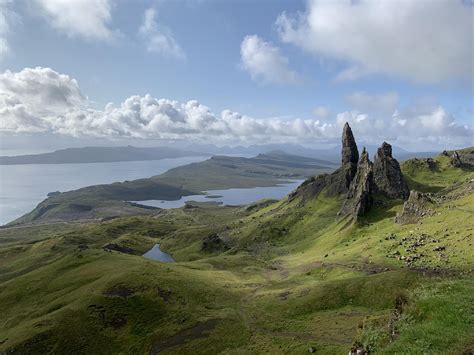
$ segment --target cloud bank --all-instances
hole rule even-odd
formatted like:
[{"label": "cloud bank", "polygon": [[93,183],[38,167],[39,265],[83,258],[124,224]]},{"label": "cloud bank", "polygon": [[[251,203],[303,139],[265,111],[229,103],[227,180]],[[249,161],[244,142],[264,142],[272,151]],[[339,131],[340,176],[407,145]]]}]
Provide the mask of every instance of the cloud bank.
[{"label": "cloud bank", "polygon": [[198,141],[231,143],[288,142],[310,143],[321,142],[338,142],[342,126],[346,121],[350,122],[358,138],[378,144],[384,139],[394,143],[447,146],[464,146],[472,144],[473,127],[457,124],[455,118],[441,106],[421,107],[412,107],[394,111],[391,115],[379,116],[354,110],[340,113],[324,119],[283,119],[275,118],[259,119],[229,110],[224,110],[219,114],[213,113],[208,107],[194,100],[183,103],[167,99],[158,99],[149,95],[131,96],[118,105],[110,103],[101,110],[91,108],[89,100],[81,92],[77,81],[67,75],[58,73],[49,68],[38,67],[33,69],[27,68],[19,72],[7,71],[0,75],[0,133],[11,134],[45,132],[78,137],[103,137],[109,139],[183,139]]},{"label": "cloud bank", "polygon": [[253,80],[266,84],[268,83],[285,84],[295,84],[301,82],[301,79],[297,73],[289,68],[289,61],[281,52],[279,48],[270,43],[265,41],[256,35],[252,35],[245,37],[241,44],[241,50],[240,48],[242,66],[251,76]]},{"label": "cloud bank", "polygon": [[472,64],[474,60],[474,38],[472,27],[474,7],[462,0],[408,1],[375,0],[349,0],[335,1],[309,0],[305,12],[293,14],[282,13],[275,22],[282,41],[296,45],[320,58],[336,59],[347,66],[337,76],[338,80],[356,79],[367,74],[382,73],[424,83],[434,83],[446,80],[465,78],[472,78]]}]

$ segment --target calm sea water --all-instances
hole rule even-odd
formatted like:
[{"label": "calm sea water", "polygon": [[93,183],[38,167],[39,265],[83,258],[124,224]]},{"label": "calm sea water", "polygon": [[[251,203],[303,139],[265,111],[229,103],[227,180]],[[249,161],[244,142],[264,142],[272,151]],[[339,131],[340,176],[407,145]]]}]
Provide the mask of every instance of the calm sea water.
[{"label": "calm sea water", "polygon": [[225,205],[242,205],[249,204],[258,200],[265,198],[280,199],[298,187],[303,180],[293,181],[293,182],[271,187],[240,188],[236,188],[224,190],[211,190],[207,191],[207,196],[211,196],[213,198],[209,198],[204,195],[195,195],[187,196],[175,201],[154,200],[140,201],[132,201],[140,204],[168,209],[169,208],[178,208],[184,206],[185,202],[189,201],[204,202],[216,202]]},{"label": "calm sea water", "polygon": [[152,161],[118,162],[106,163],[72,164],[16,165],[0,165],[0,225],[7,223],[30,211],[39,203],[46,198],[48,193],[54,191],[66,191],[88,186],[149,177],[160,174],[175,167],[207,159],[209,157],[183,157],[185,158],[167,159]]}]

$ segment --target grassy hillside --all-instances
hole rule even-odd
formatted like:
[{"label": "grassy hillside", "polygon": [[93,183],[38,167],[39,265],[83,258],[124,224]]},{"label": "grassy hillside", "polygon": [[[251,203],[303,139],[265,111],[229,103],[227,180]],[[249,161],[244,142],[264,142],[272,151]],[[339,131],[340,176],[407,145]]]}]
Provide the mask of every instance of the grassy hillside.
[{"label": "grassy hillside", "polygon": [[[19,353],[127,353],[202,354],[307,353],[310,346],[321,354],[346,354],[353,346],[377,353],[405,353],[460,354],[474,349],[474,248],[474,193],[474,174],[468,169],[448,166],[441,157],[435,159],[445,173],[433,176],[417,170],[407,170],[413,162],[405,163],[403,169],[411,181],[438,193],[431,207],[433,211],[414,224],[396,224],[393,217],[402,209],[402,201],[386,202],[358,220],[337,217],[342,198],[332,197],[323,192],[313,199],[296,198],[262,202],[246,207],[223,207],[205,206],[162,211],[151,216],[124,217],[102,222],[28,226],[0,230],[0,302],[4,307],[0,329],[0,352]],[[157,243],[175,258],[176,263],[161,263],[139,256]],[[227,247],[210,251],[203,247],[203,241],[212,234],[217,234]],[[127,253],[108,251],[104,246],[112,243],[124,247]]]}]

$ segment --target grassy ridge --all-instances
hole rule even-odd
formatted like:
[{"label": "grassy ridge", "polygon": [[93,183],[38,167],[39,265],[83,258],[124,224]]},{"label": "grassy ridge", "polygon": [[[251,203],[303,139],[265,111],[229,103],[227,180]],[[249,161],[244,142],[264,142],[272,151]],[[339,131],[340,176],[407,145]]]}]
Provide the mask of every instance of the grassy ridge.
[{"label": "grassy ridge", "polygon": [[[19,227],[0,231],[0,304],[5,305],[0,326],[0,351],[47,353],[213,353],[249,354],[258,353],[306,353],[311,345],[321,354],[344,354],[355,344],[378,353],[461,353],[473,347],[473,258],[474,203],[471,171],[445,166],[447,174],[437,174],[434,185],[444,197],[433,205],[433,213],[414,224],[402,225],[394,223],[394,216],[402,207],[402,201],[394,201],[380,206],[358,221],[336,218],[341,201],[322,192],[317,198],[303,201],[297,199],[258,203],[249,207],[203,207],[162,211],[155,216],[134,216],[102,222]],[[179,262],[165,264],[144,259],[141,254],[157,242]],[[217,233],[228,246],[227,251],[209,252],[202,249],[202,241],[211,233]],[[431,174],[405,172],[411,180],[429,188]],[[104,251],[103,246],[111,243],[129,248],[130,254]],[[420,254],[414,261],[408,259]]]}]

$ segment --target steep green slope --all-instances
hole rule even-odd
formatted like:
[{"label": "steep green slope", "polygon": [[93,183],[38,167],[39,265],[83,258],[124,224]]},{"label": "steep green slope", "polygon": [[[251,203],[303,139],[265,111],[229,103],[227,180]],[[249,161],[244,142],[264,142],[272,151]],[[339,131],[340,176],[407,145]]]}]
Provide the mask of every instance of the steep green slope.
[{"label": "steep green slope", "polygon": [[[324,188],[316,195],[294,194],[281,201],[267,201],[246,207],[200,207],[161,211],[158,215],[120,218],[100,223],[30,226],[0,230],[0,303],[5,305],[0,326],[0,351],[46,353],[221,353],[243,354],[266,353],[307,353],[310,346],[323,354],[346,354],[353,347],[377,353],[460,353],[473,350],[474,240],[474,179],[469,169],[445,164],[441,156],[435,160],[445,169],[432,180],[427,172],[406,170],[406,176],[434,192],[431,211],[413,224],[397,224],[394,217],[403,207],[403,200],[385,200],[361,218],[337,217],[343,198]],[[157,242],[179,262],[163,264],[139,256]],[[227,247],[210,251],[203,246],[209,235],[217,235]],[[114,243],[128,253],[110,251],[103,247]]]}]

